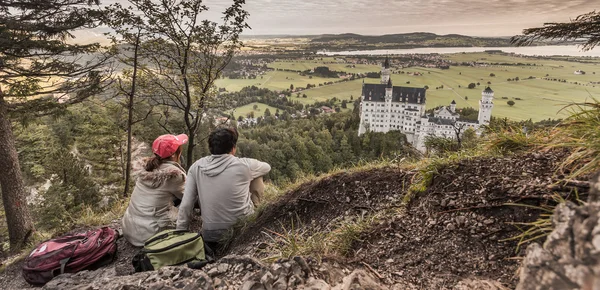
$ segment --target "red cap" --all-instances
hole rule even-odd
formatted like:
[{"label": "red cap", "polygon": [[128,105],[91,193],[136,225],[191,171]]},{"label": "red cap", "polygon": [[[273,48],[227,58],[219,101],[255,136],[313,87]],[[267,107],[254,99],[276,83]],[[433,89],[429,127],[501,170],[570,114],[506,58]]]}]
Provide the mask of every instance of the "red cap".
[{"label": "red cap", "polygon": [[158,137],[153,143],[152,147],[153,153],[159,156],[164,159],[169,157],[173,155],[181,145],[188,143],[188,136],[185,134],[181,134],[176,136],[168,134],[164,135]]}]

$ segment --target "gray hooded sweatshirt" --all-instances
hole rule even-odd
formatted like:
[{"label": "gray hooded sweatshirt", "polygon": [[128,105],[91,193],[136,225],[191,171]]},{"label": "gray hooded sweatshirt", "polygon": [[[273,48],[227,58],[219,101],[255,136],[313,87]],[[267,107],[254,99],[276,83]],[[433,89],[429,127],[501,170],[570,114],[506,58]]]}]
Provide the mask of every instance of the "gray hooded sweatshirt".
[{"label": "gray hooded sweatshirt", "polygon": [[254,213],[254,206],[251,200],[249,188],[251,181],[268,173],[271,168],[269,164],[254,159],[244,158],[238,158],[229,154],[206,156],[197,161],[189,168],[182,202],[179,207],[177,230],[185,230],[189,228],[190,217],[197,200],[200,204],[202,220],[202,232],[204,240],[210,242],[219,242],[230,227],[241,218],[246,217]]}]

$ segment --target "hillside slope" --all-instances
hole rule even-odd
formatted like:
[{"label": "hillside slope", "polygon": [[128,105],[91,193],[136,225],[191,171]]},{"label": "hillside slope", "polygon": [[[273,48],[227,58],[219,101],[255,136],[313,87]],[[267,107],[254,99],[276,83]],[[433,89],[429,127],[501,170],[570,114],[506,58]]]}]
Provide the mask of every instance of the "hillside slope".
[{"label": "hillside slope", "polygon": [[[171,289],[265,289],[281,287],[316,289],[345,289],[350,286],[360,289],[468,289],[474,285],[488,289],[514,288],[518,282],[517,273],[525,245],[516,253],[517,241],[502,241],[522,233],[511,222],[527,223],[537,219],[541,211],[527,206],[513,206],[506,203],[537,206],[554,203],[553,196],[557,194],[572,199],[576,190],[583,199],[589,187],[584,183],[564,180],[563,175],[554,173],[566,154],[556,151],[545,153],[530,153],[501,158],[491,157],[464,159],[460,161],[436,163],[425,170],[409,170],[393,166],[333,175],[300,185],[267,207],[237,232],[228,249],[223,254],[227,257],[201,271],[193,271],[180,267],[132,275],[130,259],[136,249],[120,243],[119,259],[112,265],[97,271],[61,276],[47,285],[45,289]],[[22,289],[27,285],[20,276],[20,265],[16,262],[0,275],[0,289]],[[408,204],[403,203],[411,185],[418,182],[424,173],[432,178],[427,190],[414,195]]]},{"label": "hillside slope", "polygon": [[[405,283],[428,289],[452,288],[462,280],[472,277],[480,277],[497,281],[508,287],[515,287],[517,280],[516,273],[522,251],[516,254],[517,241],[501,241],[518,235],[522,232],[510,223],[516,222],[527,223],[537,219],[542,211],[524,206],[510,206],[506,203],[539,206],[553,202],[553,194],[557,193],[566,198],[576,190],[583,196],[588,189],[557,185],[563,177],[554,173],[564,154],[559,152],[539,154],[530,154],[501,158],[478,158],[460,161],[439,168],[427,190],[415,196],[404,211],[401,206],[402,197],[407,191],[414,173],[392,168],[386,168],[351,174],[339,174],[312,184],[306,184],[289,193],[273,206],[267,209],[235,239],[227,253],[234,254],[250,253],[260,258],[277,257],[285,247],[287,236],[294,234],[303,237],[296,242],[314,241],[328,238],[327,233],[335,232],[344,224],[339,222],[353,216],[378,215],[382,217],[355,238],[343,261],[358,267],[369,265],[387,284]],[[394,208],[399,209],[387,215],[380,213]],[[336,247],[330,243],[324,247]]]},{"label": "hillside slope", "polygon": [[374,36],[370,35],[347,34],[327,35],[316,37],[310,40],[309,45],[310,49],[322,49],[334,51],[340,49],[363,49],[406,48],[433,47],[497,47],[510,46],[510,42],[508,38],[491,38],[473,37],[455,34],[443,35],[438,35],[433,33],[418,32],[414,33],[392,34]]}]

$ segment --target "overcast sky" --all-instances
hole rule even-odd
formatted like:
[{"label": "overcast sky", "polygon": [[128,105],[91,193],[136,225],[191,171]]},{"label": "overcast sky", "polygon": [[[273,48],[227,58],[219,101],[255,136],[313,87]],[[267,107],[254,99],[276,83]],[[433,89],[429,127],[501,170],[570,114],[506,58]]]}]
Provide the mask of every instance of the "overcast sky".
[{"label": "overcast sky", "polygon": [[[246,0],[246,7],[250,14],[249,24],[253,29],[246,34],[260,35],[295,34],[354,33],[372,35],[411,32],[432,32],[440,34],[455,33],[476,36],[510,36],[520,33],[524,28],[540,26],[545,22],[558,21],[566,21],[578,15],[600,8],[600,0]],[[230,4],[232,0],[205,0],[206,5],[211,6],[211,11],[206,13],[207,17],[214,18]],[[117,1],[127,6],[127,0],[104,0],[105,5]]]}]

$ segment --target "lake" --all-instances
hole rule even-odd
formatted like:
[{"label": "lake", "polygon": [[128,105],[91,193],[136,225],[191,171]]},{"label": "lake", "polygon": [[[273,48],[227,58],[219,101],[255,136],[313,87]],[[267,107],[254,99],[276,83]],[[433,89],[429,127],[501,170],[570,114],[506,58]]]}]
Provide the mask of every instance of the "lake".
[{"label": "lake", "polygon": [[501,50],[504,52],[532,56],[551,56],[555,55],[568,56],[577,56],[600,57],[600,48],[585,52],[580,49],[579,46],[571,45],[563,45],[561,46],[541,46],[519,47],[465,47],[425,48],[403,49],[362,50],[352,51],[343,51],[337,52],[323,51],[317,52],[319,54],[331,56],[336,55],[387,55],[410,54],[430,54],[434,53],[441,54],[445,54],[479,52],[483,52],[487,50]]}]

